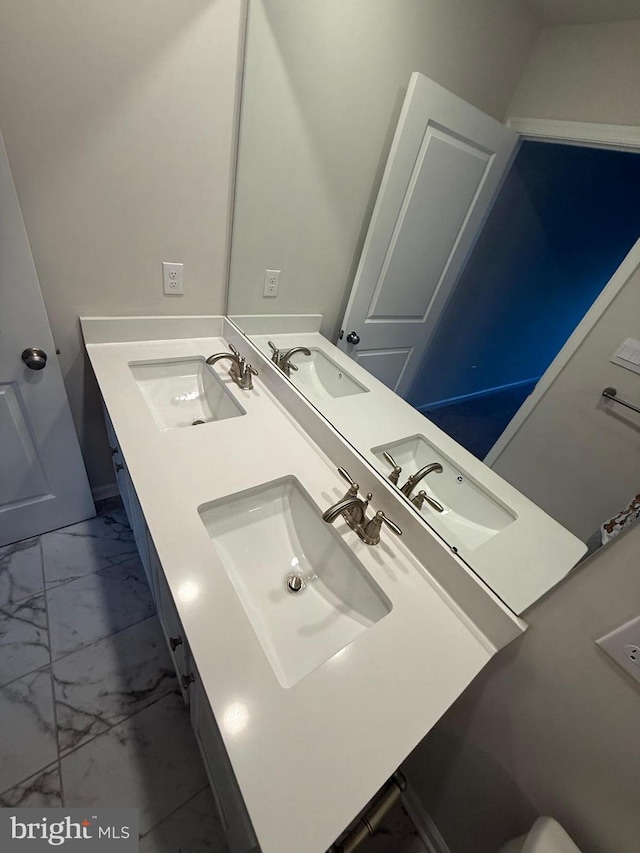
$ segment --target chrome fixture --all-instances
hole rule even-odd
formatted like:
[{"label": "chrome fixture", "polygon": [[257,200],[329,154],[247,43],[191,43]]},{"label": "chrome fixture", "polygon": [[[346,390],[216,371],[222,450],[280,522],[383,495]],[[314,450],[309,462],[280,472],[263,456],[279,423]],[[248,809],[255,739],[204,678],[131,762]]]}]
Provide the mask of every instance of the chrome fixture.
[{"label": "chrome fixture", "polygon": [[602,391],[602,396],[619,404],[637,413],[640,413],[640,408],[629,402],[617,397],[617,390],[612,387],[607,387]]},{"label": "chrome fixture", "polygon": [[45,367],[47,360],[47,354],[42,349],[35,347],[28,347],[22,352],[21,357],[26,366],[30,369],[37,371],[41,370]]},{"label": "chrome fixture", "polygon": [[346,338],[347,342],[353,345],[358,345],[360,342],[360,336],[354,331],[350,331],[352,332],[348,333]]},{"label": "chrome fixture", "polygon": [[327,853],[352,853],[358,849],[362,843],[375,834],[383,819],[395,804],[407,787],[407,781],[403,774],[398,770],[378,793],[367,808],[361,815],[355,827],[341,836],[339,840],[330,847]]},{"label": "chrome fixture", "polygon": [[414,488],[424,477],[433,472],[442,473],[444,467],[439,463],[432,463],[423,467],[417,472],[409,477],[406,482],[401,488],[402,493],[409,497],[410,497]]},{"label": "chrome fixture", "polygon": [[297,372],[298,368],[295,364],[290,362],[291,357],[298,353],[302,353],[307,356],[311,356],[311,352],[307,347],[301,346],[292,348],[283,353],[272,341],[267,341],[272,353],[271,360],[277,366],[289,377],[292,370]]},{"label": "chrome fixture", "polygon": [[268,344],[272,352],[271,360],[277,365],[279,365],[280,349],[269,339]]},{"label": "chrome fixture", "polygon": [[384,450],[383,456],[388,463],[393,467],[393,471],[388,475],[388,479],[392,484],[397,485],[399,480],[399,476],[402,470],[401,466],[399,466],[390,453]]},{"label": "chrome fixture", "polygon": [[437,501],[428,495],[425,490],[421,490],[415,497],[411,499],[412,504],[418,509],[422,508],[424,502],[426,502],[436,511],[440,513],[444,511],[444,507]]},{"label": "chrome fixture", "polygon": [[311,356],[311,351],[306,347],[301,346],[292,348],[280,356],[279,367],[284,371],[287,376],[290,376],[290,370],[298,371],[298,367],[294,364],[290,363],[290,359],[294,354],[301,353],[309,357]]},{"label": "chrome fixture", "polygon": [[338,468],[338,472],[349,484],[349,488],[342,499],[327,509],[322,516],[323,520],[328,523],[333,523],[341,515],[350,528],[355,531],[361,540],[369,545],[377,545],[380,540],[380,532],[383,522],[397,535],[402,535],[402,530],[381,511],[376,512],[373,518],[367,520],[366,513],[373,495],[369,492],[364,500],[358,496],[359,486],[343,468]]},{"label": "chrome fixture", "polygon": [[221,353],[215,354],[206,359],[206,364],[213,365],[218,361],[226,358],[232,360],[232,365],[229,371],[229,375],[238,386],[244,390],[253,390],[252,376],[258,376],[258,371],[249,364],[246,363],[246,359],[242,356],[233,344],[229,344],[230,353]]},{"label": "chrome fixture", "polygon": [[291,594],[301,594],[305,589],[306,585],[304,580],[299,574],[289,574],[285,581],[285,589]]}]

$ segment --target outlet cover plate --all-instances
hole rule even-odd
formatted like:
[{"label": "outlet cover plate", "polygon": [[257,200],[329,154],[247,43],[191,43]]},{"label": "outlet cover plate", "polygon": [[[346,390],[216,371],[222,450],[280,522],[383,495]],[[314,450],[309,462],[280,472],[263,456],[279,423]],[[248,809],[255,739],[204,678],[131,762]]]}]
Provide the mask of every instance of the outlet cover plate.
[{"label": "outlet cover plate", "polygon": [[635,680],[640,683],[640,657],[632,652],[632,656],[638,658],[635,664],[629,655],[629,650],[640,646],[640,616],[621,625],[602,637],[596,640],[597,645],[631,676]]}]

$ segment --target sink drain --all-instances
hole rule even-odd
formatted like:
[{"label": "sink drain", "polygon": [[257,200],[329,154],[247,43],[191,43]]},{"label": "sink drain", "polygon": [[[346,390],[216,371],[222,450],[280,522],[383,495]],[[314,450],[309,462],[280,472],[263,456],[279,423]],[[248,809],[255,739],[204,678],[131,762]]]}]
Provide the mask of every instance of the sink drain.
[{"label": "sink drain", "polygon": [[197,419],[192,422],[192,426],[204,424],[205,422],[206,421],[199,419]]},{"label": "sink drain", "polygon": [[306,586],[303,578],[296,574],[290,574],[285,580],[285,589],[291,594],[299,594],[303,592]]}]

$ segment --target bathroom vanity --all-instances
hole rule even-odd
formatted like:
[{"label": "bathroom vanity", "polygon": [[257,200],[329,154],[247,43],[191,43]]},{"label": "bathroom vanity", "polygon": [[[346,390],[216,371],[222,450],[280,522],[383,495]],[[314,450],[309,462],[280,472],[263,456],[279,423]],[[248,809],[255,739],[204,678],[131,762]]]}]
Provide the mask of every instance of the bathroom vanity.
[{"label": "bathroom vanity", "polygon": [[[249,343],[232,323],[222,317],[162,318],[84,318],[82,324],[86,347],[104,399],[116,474],[228,838],[231,850],[273,853],[324,853],[497,651],[527,627],[397,493],[397,488],[368,464],[268,359]],[[323,521],[322,514],[356,491],[362,500],[372,492],[367,518],[380,511],[403,532],[399,536],[383,522],[379,544],[367,545],[339,511]],[[230,356],[207,365],[208,356],[230,352],[230,344],[257,370],[252,389],[243,389],[229,376]],[[348,486],[336,470],[341,466],[359,486]]]}]

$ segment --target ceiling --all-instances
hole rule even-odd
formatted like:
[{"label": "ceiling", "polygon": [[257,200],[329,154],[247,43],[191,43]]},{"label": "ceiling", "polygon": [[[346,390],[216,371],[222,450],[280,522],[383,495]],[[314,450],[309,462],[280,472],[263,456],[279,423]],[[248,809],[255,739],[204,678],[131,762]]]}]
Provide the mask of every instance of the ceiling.
[{"label": "ceiling", "polygon": [[640,19],[640,0],[526,0],[527,4],[546,25],[567,24],[596,23],[636,19]]}]

